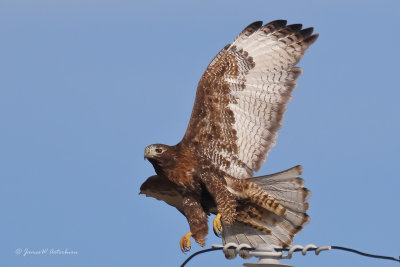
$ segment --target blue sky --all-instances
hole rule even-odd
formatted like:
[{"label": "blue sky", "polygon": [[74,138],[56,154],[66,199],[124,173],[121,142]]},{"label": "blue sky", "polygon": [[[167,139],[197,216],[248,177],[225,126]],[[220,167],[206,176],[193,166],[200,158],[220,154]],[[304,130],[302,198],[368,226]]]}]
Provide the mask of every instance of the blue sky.
[{"label": "blue sky", "polygon": [[[398,170],[400,146],[399,102],[400,20],[400,3],[394,0],[372,1],[270,1],[266,0],[176,1],[88,1],[5,1],[0,2],[0,223],[0,266],[178,266],[188,257],[179,251],[178,240],[189,229],[185,218],[166,204],[138,195],[140,184],[155,171],[143,158],[144,146],[154,143],[176,144],[182,138],[188,122],[198,81],[212,57],[249,23],[259,20],[287,19],[289,23],[303,23],[305,27],[314,26],[320,37],[310,49],[300,64],[303,72],[288,108],[277,143],[258,175],[284,170],[298,164],[303,165],[306,184],[313,194],[310,204],[311,223],[295,239],[295,244],[342,245],[368,252],[395,256],[400,254],[398,242],[400,217],[398,210],[400,179]],[[388,266],[395,264],[334,251],[305,257],[298,254],[288,263],[297,266]],[[243,259],[227,261],[219,251],[196,257],[188,266],[242,266]],[[78,255],[16,255],[17,248],[30,250],[53,249],[76,251]],[[207,241],[207,247],[221,242],[210,232]],[[194,244],[191,252],[201,249]]]}]

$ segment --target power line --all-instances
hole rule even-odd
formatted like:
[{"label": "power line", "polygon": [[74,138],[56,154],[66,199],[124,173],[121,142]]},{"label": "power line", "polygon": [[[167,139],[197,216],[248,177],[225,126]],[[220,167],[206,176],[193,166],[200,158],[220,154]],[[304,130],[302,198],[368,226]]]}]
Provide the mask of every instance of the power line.
[{"label": "power line", "polygon": [[218,250],[222,250],[224,248],[220,247],[218,248],[212,248],[201,250],[197,252],[194,253],[185,260],[180,267],[184,267],[191,259],[200,254],[204,253]]},{"label": "power line", "polygon": [[[333,246],[317,247],[313,245],[308,245],[304,247],[298,245],[288,248],[274,248],[275,252],[280,252],[280,258],[284,258],[289,259],[292,257],[292,253],[302,251],[303,255],[305,255],[307,251],[315,251],[316,255],[318,255],[320,251],[327,250],[340,250],[353,253],[364,256],[368,257],[381,259],[395,261],[400,263],[400,257],[398,258],[367,253],[363,252],[350,248],[339,246]],[[185,260],[180,267],[184,267],[187,263],[197,255],[213,251],[221,250],[234,249],[238,252],[238,247],[240,251],[242,249],[255,252],[254,248],[243,247],[243,246],[239,247],[234,244],[228,244],[224,246],[215,245],[211,248],[198,251],[194,253]],[[284,255],[283,251],[288,252],[288,254]]]},{"label": "power line", "polygon": [[382,259],[388,260],[392,260],[395,261],[400,262],[400,256],[398,259],[393,257],[387,256],[378,255],[365,253],[354,249],[344,247],[336,246],[331,246],[332,249],[342,250],[358,254],[363,256]]}]

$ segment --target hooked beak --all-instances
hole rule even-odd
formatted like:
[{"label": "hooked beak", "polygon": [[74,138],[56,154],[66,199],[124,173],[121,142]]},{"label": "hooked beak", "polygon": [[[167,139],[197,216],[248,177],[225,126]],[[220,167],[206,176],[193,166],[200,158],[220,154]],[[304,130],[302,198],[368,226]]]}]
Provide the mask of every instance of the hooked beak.
[{"label": "hooked beak", "polygon": [[148,146],[147,148],[146,146],[144,154],[144,159],[147,159],[152,157],[151,150]]}]

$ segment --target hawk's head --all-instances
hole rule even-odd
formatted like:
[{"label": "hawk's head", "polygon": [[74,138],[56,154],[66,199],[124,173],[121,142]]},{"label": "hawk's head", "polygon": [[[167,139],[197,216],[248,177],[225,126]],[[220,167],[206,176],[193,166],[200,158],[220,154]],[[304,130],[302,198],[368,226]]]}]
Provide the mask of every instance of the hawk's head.
[{"label": "hawk's head", "polygon": [[171,163],[173,166],[175,156],[174,149],[174,147],[169,146],[162,144],[154,144],[150,145],[145,148],[144,157],[146,159],[153,165],[157,174],[162,175],[164,167],[170,167]]},{"label": "hawk's head", "polygon": [[145,148],[144,157],[146,159],[155,159],[155,160],[163,158],[164,154],[169,150],[169,146],[161,144],[154,144],[150,145]]}]

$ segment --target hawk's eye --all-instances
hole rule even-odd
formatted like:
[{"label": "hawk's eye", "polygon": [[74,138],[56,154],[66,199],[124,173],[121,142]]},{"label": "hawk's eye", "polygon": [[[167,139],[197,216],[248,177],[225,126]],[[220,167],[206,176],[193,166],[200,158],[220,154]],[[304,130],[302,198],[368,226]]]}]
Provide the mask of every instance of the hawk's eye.
[{"label": "hawk's eye", "polygon": [[162,149],[158,148],[156,148],[155,151],[157,153],[162,153]]}]

